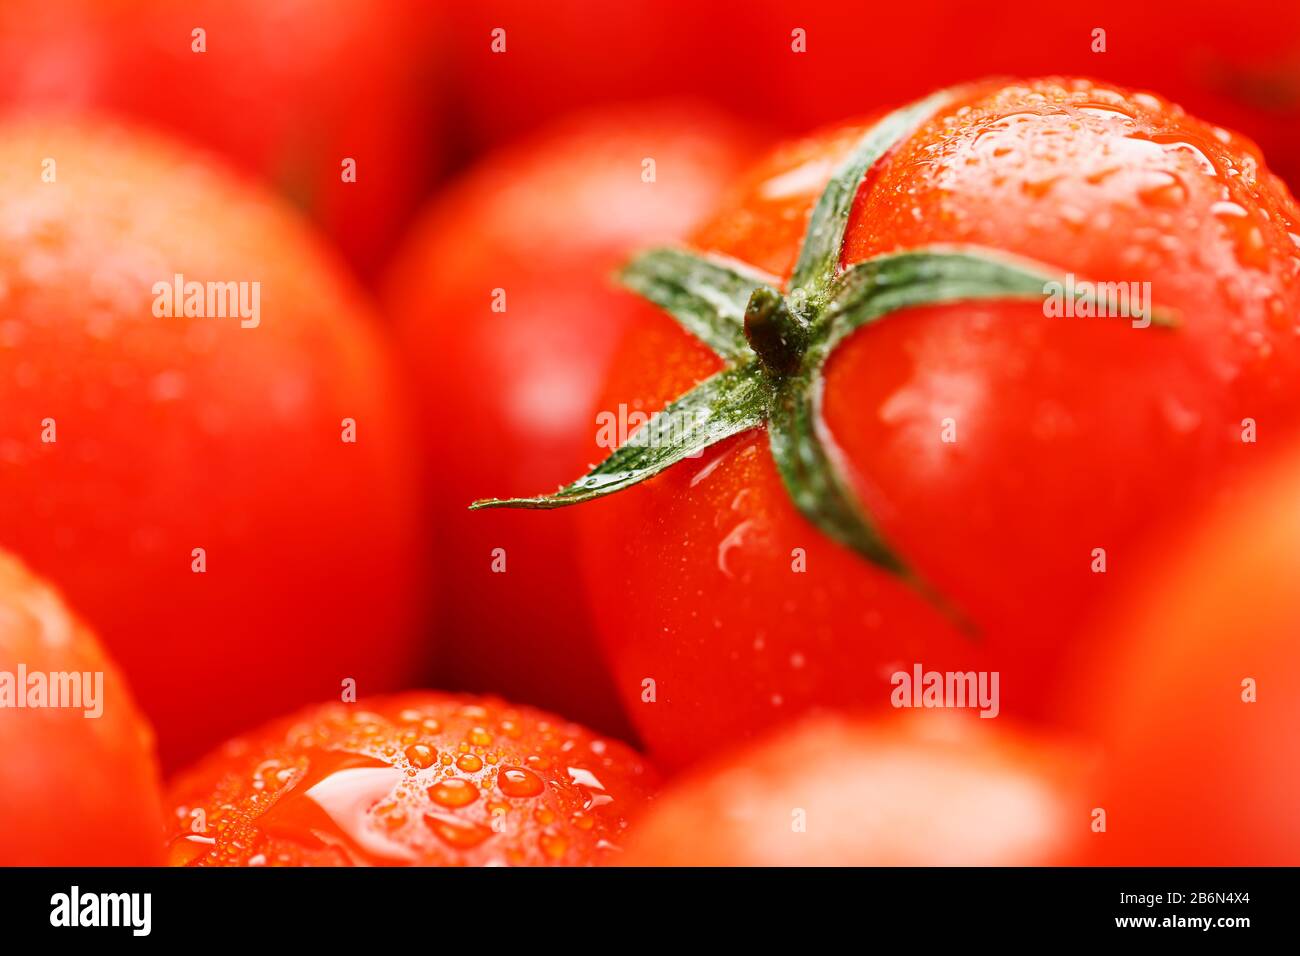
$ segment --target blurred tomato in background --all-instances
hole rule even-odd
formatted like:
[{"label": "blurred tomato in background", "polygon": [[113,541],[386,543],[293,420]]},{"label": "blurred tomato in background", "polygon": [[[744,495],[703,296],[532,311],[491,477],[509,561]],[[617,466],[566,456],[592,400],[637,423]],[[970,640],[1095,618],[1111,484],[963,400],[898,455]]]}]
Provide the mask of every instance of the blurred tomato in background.
[{"label": "blurred tomato in background", "polygon": [[395,263],[385,289],[386,308],[420,391],[441,560],[442,631],[460,638],[443,644],[438,679],[558,709],[601,730],[628,732],[591,634],[581,588],[571,514],[470,513],[468,503],[485,495],[521,493],[554,484],[582,466],[599,425],[592,410],[613,349],[624,329],[630,296],[615,287],[611,272],[639,243],[677,240],[709,208],[750,154],[752,139],[742,127],[716,111],[666,102],[578,113],[489,156],[449,187],[423,216]]},{"label": "blurred tomato in background", "polygon": [[[1022,0],[985,4],[930,0],[890,5],[837,0],[805,4],[794,0],[722,0],[705,4],[684,0],[628,0],[596,12],[585,0],[561,0],[543,5],[527,0],[488,0],[447,6],[451,59],[466,88],[461,125],[476,140],[495,142],[580,105],[649,95],[690,94],[790,133],[842,120],[880,106],[909,101],[944,86],[994,75],[1084,75],[1158,92],[1209,121],[1240,130],[1258,141],[1276,170],[1293,181],[1300,172],[1300,6],[1283,5],[1257,12],[1234,12],[1215,0],[1158,0],[1149,4],[1107,0],[1078,7],[1053,6]],[[491,33],[505,29],[506,54],[492,53]]]},{"label": "blurred tomato in background", "polygon": [[[407,398],[368,302],[349,275],[281,199],[237,178],[194,149],[112,123],[30,118],[0,125],[0,543],[50,579],[99,633],[157,728],[165,764],[194,756],[222,736],[299,703],[338,695],[344,678],[357,680],[359,694],[380,691],[409,679],[430,640],[420,629],[428,584],[427,545]],[[180,298],[160,309],[158,285],[170,289],[178,276],[189,282],[232,282],[244,312],[222,316],[186,314]],[[355,442],[344,441],[348,421],[355,423]]]},{"label": "blurred tomato in background", "polygon": [[1094,859],[1111,865],[1295,865],[1300,859],[1300,822],[1293,811],[1300,802],[1300,772],[1294,758],[1294,734],[1300,723],[1300,657],[1295,642],[1300,629],[1300,596],[1294,584],[1300,561],[1300,450],[1279,455],[1257,445],[1262,465],[1215,508],[1179,532],[1153,543],[1142,559],[1144,581],[1110,609],[1101,625],[1076,648],[1079,679],[1069,700],[1076,726],[1102,742],[1111,769],[1099,804],[1107,810],[1107,834],[1094,844]]},{"label": "blurred tomato in background", "polygon": [[[421,195],[432,183],[443,136],[438,120],[444,59],[440,53],[436,5],[414,0],[186,0],[9,0],[0,7],[0,106],[25,109],[104,110],[159,127],[217,151],[244,170],[262,176],[310,214],[363,276],[370,276],[382,263]],[[355,182],[343,181],[343,162],[356,160]]]},{"label": "blurred tomato in background", "polygon": [[[163,820],[152,734],[115,666],[106,656],[92,632],[70,612],[57,593],[10,555],[0,550],[0,673],[12,683],[0,695],[5,702],[0,718],[0,866],[140,866],[161,863],[160,834]],[[66,707],[48,706],[54,700],[65,701]],[[35,698],[34,687],[45,688]],[[44,706],[29,706],[34,699]]]},{"label": "blurred tomato in background", "polygon": [[890,714],[876,719],[845,715],[813,715],[748,745],[741,746],[678,778],[655,802],[634,831],[622,864],[633,866],[1023,866],[1076,864],[1088,846],[1088,796],[1093,768],[1088,757],[1059,742],[1037,739],[1005,721],[932,711]]}]

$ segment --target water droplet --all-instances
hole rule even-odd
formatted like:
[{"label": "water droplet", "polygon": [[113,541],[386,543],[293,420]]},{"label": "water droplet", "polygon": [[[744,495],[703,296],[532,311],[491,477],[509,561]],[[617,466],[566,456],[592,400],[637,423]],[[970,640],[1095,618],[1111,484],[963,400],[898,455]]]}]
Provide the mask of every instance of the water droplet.
[{"label": "water droplet", "polygon": [[538,775],[524,768],[503,766],[498,774],[497,781],[498,788],[505,794],[512,797],[534,797],[542,793],[544,789],[544,783]]},{"label": "water droplet", "polygon": [[417,744],[407,748],[404,754],[412,766],[422,769],[429,767],[438,759],[437,751],[433,748],[423,744]]},{"label": "water droplet", "polygon": [[451,847],[459,849],[470,849],[479,845],[491,837],[493,832],[491,828],[471,821],[461,819],[452,815],[439,813],[425,815],[425,823],[439,839]]},{"label": "water droplet", "polygon": [[1144,174],[1138,189],[1139,199],[1146,205],[1159,208],[1173,208],[1181,206],[1186,202],[1188,195],[1186,188],[1180,179],[1173,174],[1161,171],[1151,171]]},{"label": "water droplet", "polygon": [[459,778],[451,778],[442,780],[427,789],[429,798],[441,806],[452,808],[457,808],[467,806],[477,800],[479,793],[478,788],[470,781]]},{"label": "water droplet", "polygon": [[455,765],[461,770],[470,773],[476,772],[482,768],[483,764],[483,760],[475,754],[462,754]]}]

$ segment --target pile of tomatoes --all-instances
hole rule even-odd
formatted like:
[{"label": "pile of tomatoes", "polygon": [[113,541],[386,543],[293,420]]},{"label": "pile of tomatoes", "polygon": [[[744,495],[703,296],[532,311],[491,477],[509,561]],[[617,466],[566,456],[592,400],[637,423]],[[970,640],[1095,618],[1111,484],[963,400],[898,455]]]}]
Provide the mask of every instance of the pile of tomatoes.
[{"label": "pile of tomatoes", "polygon": [[[628,3],[596,16],[579,4],[207,0],[196,4],[21,0],[0,11],[0,865],[574,865],[1297,864],[1300,786],[1287,743],[1300,719],[1300,601],[1290,580],[1300,557],[1300,209],[1287,186],[1300,168],[1300,24],[1224,27],[1209,3],[1176,6],[1188,43],[1163,38],[1168,5],[1062,14],[1025,37],[1026,4],[976,12],[936,0],[895,12],[785,4]],[[759,385],[708,406],[719,429],[681,459],[585,495],[569,484],[608,458],[610,428],[629,440],[739,369]],[[1044,271],[1096,282],[1149,284],[1153,322],[1047,316],[1041,297],[995,293],[993,282]],[[258,284],[261,318],[157,315],[151,288],[172,278]],[[837,340],[805,384],[799,363],[849,277],[926,257],[874,286],[885,305]],[[996,675],[992,706],[898,706],[898,675]],[[99,675],[102,711],[32,697],[21,673]],[[784,396],[813,409],[804,454],[785,446]],[[625,267],[650,248],[677,250],[647,291]],[[804,284],[822,221],[838,229],[811,299]],[[985,278],[926,284],[926,270],[955,263]],[[469,510],[475,499],[511,498],[527,507]],[[1018,55],[962,40],[984,29]]]}]

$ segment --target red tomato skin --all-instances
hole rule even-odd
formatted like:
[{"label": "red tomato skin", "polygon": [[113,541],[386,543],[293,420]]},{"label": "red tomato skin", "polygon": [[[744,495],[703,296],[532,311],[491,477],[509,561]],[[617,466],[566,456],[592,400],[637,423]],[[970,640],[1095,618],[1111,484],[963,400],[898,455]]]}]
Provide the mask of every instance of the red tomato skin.
[{"label": "red tomato skin", "polygon": [[620,866],[1019,866],[1076,864],[1090,840],[1086,759],[1058,743],[1047,744],[1002,721],[930,711],[893,714],[875,719],[843,714],[812,715],[746,746],[720,754],[672,782],[636,823]]},{"label": "red tomato skin", "polygon": [[[704,726],[728,740],[815,703],[868,705],[883,698],[869,681],[905,647],[928,667],[979,660],[1002,674],[1006,712],[1034,719],[1050,717],[1063,680],[1062,653],[1099,601],[1141,572],[1135,560],[1141,540],[1213,498],[1249,458],[1242,420],[1253,417],[1281,436],[1300,423],[1290,388],[1300,359],[1293,319],[1299,310],[1295,202],[1249,144],[1205,125],[1158,101],[1082,80],[975,86],[874,168],[853,209],[843,262],[934,243],[975,242],[1103,281],[1151,279],[1154,304],[1178,315],[1179,327],[1134,329],[1123,319],[1046,318],[1041,304],[990,303],[913,309],[856,332],[827,367],[825,421],[851,466],[850,479],[895,550],[974,625],[977,637],[964,639],[893,580],[839,551],[794,512],[778,483],[763,433],[731,440],[734,447],[753,446],[753,467],[722,446],[705,454],[709,469],[687,463],[583,511],[589,584],[607,647],[644,739],[663,764],[676,767],[708,751]],[[812,203],[831,169],[862,128],[853,125],[789,144],[747,176],[692,243],[787,277]],[[613,368],[602,407],[633,401],[653,411],[721,366],[670,319],[648,308]],[[686,691],[688,719],[640,699],[645,678]],[[1177,176],[1183,184],[1181,216],[1142,199],[1143,190]],[[736,585],[714,566],[721,546],[731,549],[731,567],[762,568]],[[758,693],[743,676],[803,662]],[[790,572],[794,546],[809,551],[807,578]],[[883,622],[877,639],[862,639],[867,613]],[[791,597],[801,589],[836,597],[815,611],[816,599]],[[745,543],[736,530],[749,519],[764,530]],[[1094,548],[1106,549],[1107,571],[1093,573]],[[955,444],[941,441],[948,417],[958,425]],[[1197,151],[1219,174],[1202,173]]]},{"label": "red tomato skin", "polygon": [[[419,390],[440,540],[443,632],[468,638],[444,642],[436,673],[440,685],[492,692],[559,710],[597,729],[626,736],[631,732],[594,642],[582,590],[572,514],[466,510],[477,498],[530,493],[557,485],[588,464],[590,440],[600,427],[590,414],[624,322],[626,298],[613,286],[612,273],[639,243],[680,241],[748,158],[749,133],[713,111],[668,102],[586,112],[486,158],[427,209],[387,278],[385,300]],[[646,159],[653,160],[653,181],[646,181]]]},{"label": "red tomato skin", "polygon": [[[150,125],[218,152],[241,169],[269,181],[310,214],[363,276],[376,276],[435,169],[440,151],[441,75],[436,8],[418,0],[384,0],[359,5],[348,0],[199,0],[181,5],[162,0],[12,0],[0,14],[0,106],[40,113],[52,109],[103,110]],[[356,160],[356,175],[350,182],[343,178],[345,159]],[[194,52],[196,28],[204,30],[205,51]]]},{"label": "red tomato skin", "polygon": [[[56,583],[103,638],[157,728],[165,766],[187,759],[233,730],[297,702],[335,695],[349,677],[364,692],[393,687],[424,659],[422,627],[428,569],[423,510],[405,399],[373,316],[351,280],[296,217],[271,196],[231,176],[206,156],[105,121],[35,120],[5,123],[0,153],[5,231],[0,241],[0,279],[8,293],[0,307],[6,347],[0,348],[0,542]],[[191,280],[260,282],[260,325],[243,329],[240,318],[155,317],[155,282],[171,283],[177,273]],[[43,183],[32,173],[46,156],[57,157],[57,183]],[[356,443],[344,443],[345,418],[356,422]],[[206,571],[193,571],[197,548],[205,549]]]},{"label": "red tomato skin", "polygon": [[604,863],[619,855],[629,820],[644,807],[659,782],[655,772],[633,750],[552,714],[490,697],[413,690],[349,703],[336,702],[305,708],[230,741],[181,774],[169,786],[168,862],[185,866],[572,866]]},{"label": "red tomato skin", "polygon": [[[15,683],[21,665],[30,681],[35,674],[78,675],[96,701],[83,696],[80,707],[15,707],[10,703],[0,710],[0,866],[146,866],[162,864],[162,807],[153,735],[113,662],[107,658],[92,632],[70,612],[58,594],[10,555],[0,551],[0,671]],[[31,684],[12,688],[27,702]]]},{"label": "red tomato skin", "polygon": [[1113,605],[1088,640],[1078,646],[1076,683],[1065,704],[1076,726],[1104,745],[1106,787],[1097,801],[1107,812],[1107,833],[1094,846],[1096,861],[1109,865],[1212,866],[1293,866],[1300,862],[1300,828],[1293,810],[1300,800],[1300,778],[1293,758],[1295,729],[1300,719],[1300,654],[1294,641],[1300,619],[1293,574],[1300,559],[1300,509],[1297,505],[1300,453],[1271,454],[1261,445],[1261,463],[1201,519],[1152,544],[1142,559],[1146,578]]}]

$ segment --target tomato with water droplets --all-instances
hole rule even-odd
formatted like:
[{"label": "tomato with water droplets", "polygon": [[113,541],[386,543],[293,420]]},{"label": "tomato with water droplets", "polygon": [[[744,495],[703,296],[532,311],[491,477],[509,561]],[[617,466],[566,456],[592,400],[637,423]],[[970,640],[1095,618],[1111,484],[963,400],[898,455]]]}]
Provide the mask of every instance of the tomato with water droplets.
[{"label": "tomato with water droplets", "polygon": [[582,865],[614,862],[629,822],[641,810],[658,782],[652,770],[630,749],[548,713],[487,698],[427,692],[412,692],[350,704],[329,704],[304,710],[229,742],[172,782],[168,802],[172,810],[168,839],[171,864],[199,866],[292,865]]},{"label": "tomato with water droplets", "polygon": [[[627,490],[580,505],[588,589],[625,701],[652,752],[675,766],[815,705],[888,706],[890,674],[901,666],[1001,672],[1003,712],[1035,718],[1054,716],[1064,653],[1102,599],[1140,574],[1139,543],[1217,496],[1231,476],[1300,423],[1294,380],[1300,372],[1300,208],[1250,143],[1198,120],[1157,97],[1072,78],[961,87],[906,131],[866,171],[846,212],[839,270],[875,257],[922,249],[963,251],[1032,261],[1061,280],[1022,299],[934,302],[891,312],[847,335],[829,357],[817,401],[818,431],[840,484],[863,509],[909,578],[840,544],[796,509],[762,427],[739,433]],[[835,128],[781,147],[747,175],[691,241],[692,249],[759,270],[786,291],[814,203],[871,123]],[[628,298],[632,326],[614,363],[601,406],[656,410],[723,368],[722,361],[657,308]],[[1130,302],[1091,290],[1113,315],[1085,318],[1085,283],[1122,283]]]},{"label": "tomato with water droplets", "polygon": [[[186,146],[111,121],[28,118],[5,121],[0,139],[0,542],[59,587],[112,652],[157,731],[164,768],[176,767],[242,727],[332,693],[349,677],[365,693],[395,688],[424,657],[422,619],[428,550],[408,413],[391,357],[361,291],[297,216],[275,198]],[[41,182],[41,157],[58,157],[55,180]]]}]

